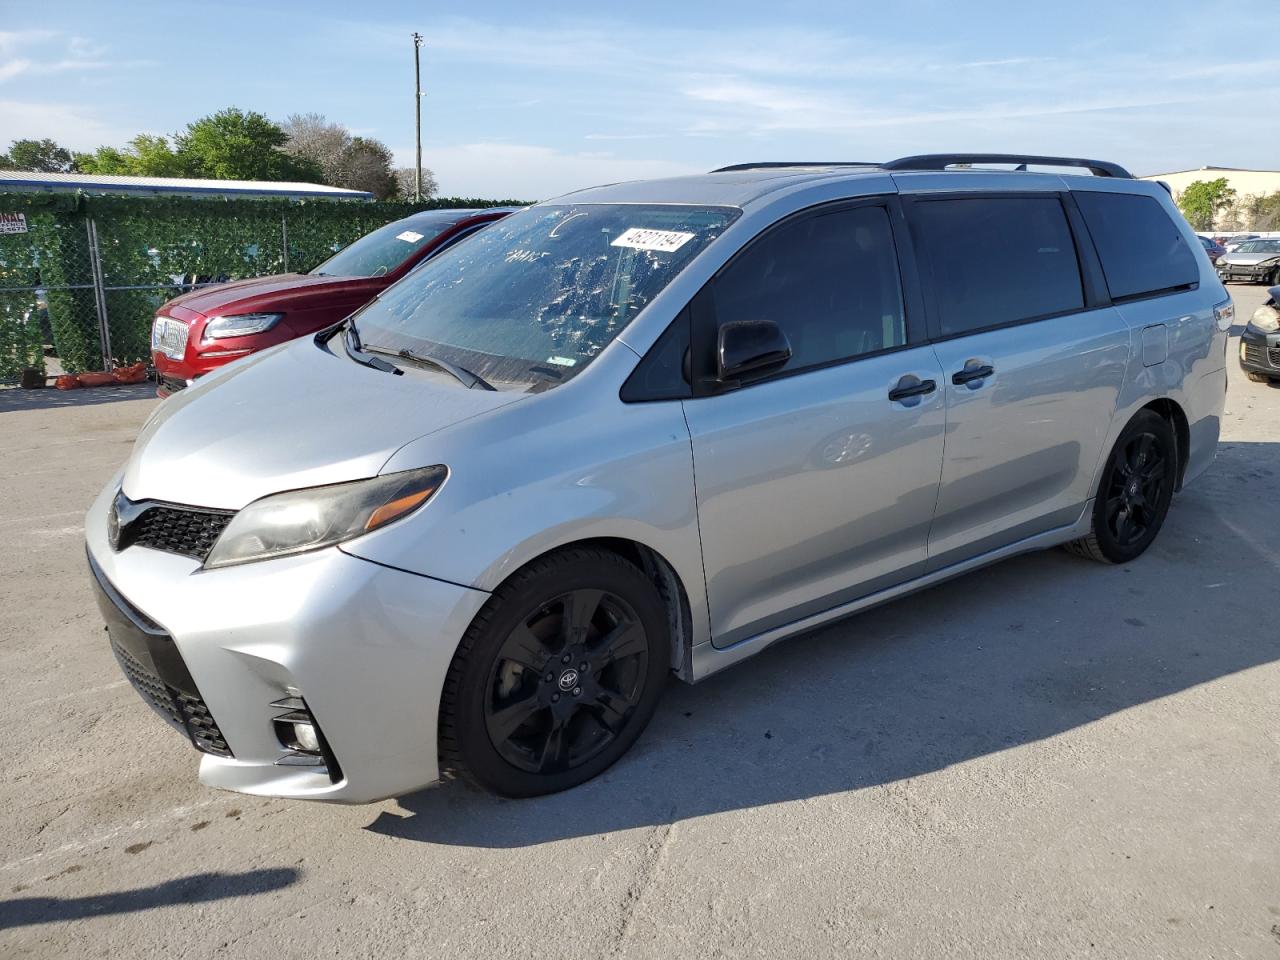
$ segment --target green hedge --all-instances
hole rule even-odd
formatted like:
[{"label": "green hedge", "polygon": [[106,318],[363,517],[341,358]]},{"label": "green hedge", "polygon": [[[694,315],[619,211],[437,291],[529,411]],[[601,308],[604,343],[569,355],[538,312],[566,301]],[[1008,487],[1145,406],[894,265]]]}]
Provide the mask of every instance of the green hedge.
[{"label": "green hedge", "polygon": [[[284,272],[286,260],[283,238],[288,235],[287,263],[289,271],[304,272],[359,237],[387,223],[422,210],[525,204],[521,201],[445,198],[419,202],[97,196],[78,194],[0,194],[0,212],[24,212],[27,217],[29,234],[0,235],[0,287],[48,287],[48,324],[62,366],[73,373],[102,366],[86,222],[91,217],[96,224],[106,295],[112,355],[119,364],[148,358],[151,316],[158,305],[180,292],[179,284],[225,278],[234,279]],[[28,293],[0,293],[0,378],[14,377],[23,366],[40,365],[39,307]]]}]

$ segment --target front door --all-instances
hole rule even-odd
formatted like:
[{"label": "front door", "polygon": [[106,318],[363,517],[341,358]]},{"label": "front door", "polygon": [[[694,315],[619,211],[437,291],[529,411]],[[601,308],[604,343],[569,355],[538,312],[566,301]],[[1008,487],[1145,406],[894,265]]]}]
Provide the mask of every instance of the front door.
[{"label": "front door", "polygon": [[912,346],[899,271],[893,223],[899,215],[891,199],[809,211],[781,223],[755,240],[725,267],[703,295],[708,327],[735,320],[773,320],[787,333],[793,355],[785,367],[761,381],[684,402],[693,445],[696,490],[713,640],[720,648],[921,574],[941,467],[944,419],[940,367],[929,345]]}]

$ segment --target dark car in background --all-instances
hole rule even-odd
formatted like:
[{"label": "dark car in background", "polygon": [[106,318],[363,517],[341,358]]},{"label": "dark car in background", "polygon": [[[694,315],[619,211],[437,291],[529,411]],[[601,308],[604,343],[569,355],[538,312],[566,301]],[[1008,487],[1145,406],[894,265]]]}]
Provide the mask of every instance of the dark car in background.
[{"label": "dark car in background", "polygon": [[1269,298],[1251,317],[1240,338],[1240,365],[1250,379],[1259,382],[1280,381],[1280,284],[1268,290]]},{"label": "dark car in background", "polygon": [[1233,250],[1228,250],[1215,264],[1219,277],[1225,282],[1237,281],[1265,283],[1269,285],[1280,285],[1280,237],[1252,239],[1242,243]]},{"label": "dark car in background", "polygon": [[245,279],[197,289],[166,302],[156,312],[152,328],[151,349],[161,397],[188,386],[193,380],[233,360],[336,323],[433,256],[511,212],[514,208],[428,210],[383,226],[348,245],[310,271]]},{"label": "dark car in background", "polygon": [[1211,238],[1200,235],[1197,237],[1204,248],[1211,262],[1216,265],[1219,258],[1226,252],[1224,247]]}]

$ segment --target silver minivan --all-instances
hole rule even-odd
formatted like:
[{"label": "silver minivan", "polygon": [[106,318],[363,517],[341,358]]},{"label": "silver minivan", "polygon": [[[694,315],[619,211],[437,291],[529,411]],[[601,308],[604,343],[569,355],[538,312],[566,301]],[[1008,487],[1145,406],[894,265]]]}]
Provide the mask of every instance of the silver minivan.
[{"label": "silver minivan", "polygon": [[1160,185],[1136,180],[1115,164],[1068,158],[949,154],[870,164],[743,164],[704,175],[591,188],[519,211],[431,261],[336,327],[233,363],[159,406],[86,519],[89,564],[116,658],[143,698],[200,750],[203,782],[252,794],[358,802],[407,793],[452,772],[509,797],[536,795],[577,785],[612,765],[642,733],[669,675],[695,682],[784,638],[1018,553],[1059,545],[1106,563],[1129,563],[1153,543],[1176,491],[1213,461],[1223,409],[1231,303],[1198,241]]}]

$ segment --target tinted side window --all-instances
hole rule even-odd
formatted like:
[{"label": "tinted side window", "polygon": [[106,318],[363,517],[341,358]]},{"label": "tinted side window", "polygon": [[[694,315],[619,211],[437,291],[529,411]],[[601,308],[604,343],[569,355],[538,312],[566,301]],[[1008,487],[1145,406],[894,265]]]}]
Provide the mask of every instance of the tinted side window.
[{"label": "tinted side window", "polygon": [[1072,236],[1061,202],[1055,197],[987,197],[924,201],[913,204],[913,227],[931,273],[942,335],[949,336],[1011,322],[1082,309],[1084,300],[1081,276]]},{"label": "tinted side window", "polygon": [[847,359],[906,343],[903,305],[895,247],[887,211],[884,207],[867,206],[804,217],[782,224],[762,236],[731,262],[713,284],[717,324],[740,320],[772,320],[784,330],[791,344],[792,358],[785,369],[791,370]]},{"label": "tinted side window", "polygon": [[1110,293],[1114,299],[1130,298],[1191,285],[1199,281],[1199,265],[1178,228],[1157,200],[1141,195],[1079,191],[1073,194],[1085,220],[1099,256]]}]

